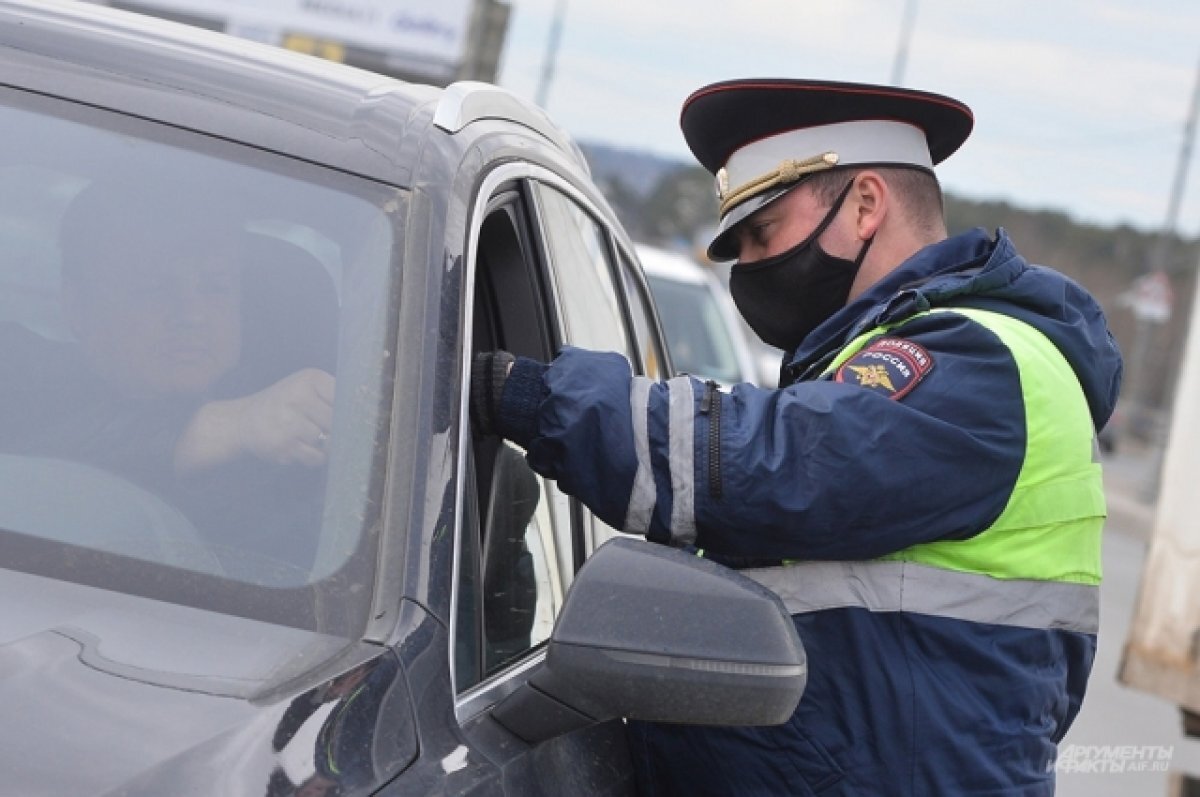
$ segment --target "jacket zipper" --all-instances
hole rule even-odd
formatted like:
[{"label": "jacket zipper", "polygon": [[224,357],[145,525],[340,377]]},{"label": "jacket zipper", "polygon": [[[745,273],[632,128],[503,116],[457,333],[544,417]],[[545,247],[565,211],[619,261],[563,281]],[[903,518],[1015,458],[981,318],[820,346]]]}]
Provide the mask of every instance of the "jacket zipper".
[{"label": "jacket zipper", "polygon": [[720,475],[720,434],[721,404],[718,387],[715,381],[710,380],[705,383],[706,391],[701,401],[700,410],[701,414],[709,415],[708,442],[708,485],[709,495],[715,499],[720,499],[723,493]]}]

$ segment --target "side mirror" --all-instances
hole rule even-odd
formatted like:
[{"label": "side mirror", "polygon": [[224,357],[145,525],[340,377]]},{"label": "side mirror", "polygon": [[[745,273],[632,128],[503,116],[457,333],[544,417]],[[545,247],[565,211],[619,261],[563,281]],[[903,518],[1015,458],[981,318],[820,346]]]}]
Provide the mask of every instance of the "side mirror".
[{"label": "side mirror", "polygon": [[620,717],[674,723],[717,725],[771,725],[784,723],[794,712],[807,682],[806,655],[792,620],[779,598],[756,582],[714,562],[672,548],[627,538],[614,538],[597,550],[578,572],[554,628],[543,667],[494,709],[492,717],[525,741],[538,742],[588,724]]}]

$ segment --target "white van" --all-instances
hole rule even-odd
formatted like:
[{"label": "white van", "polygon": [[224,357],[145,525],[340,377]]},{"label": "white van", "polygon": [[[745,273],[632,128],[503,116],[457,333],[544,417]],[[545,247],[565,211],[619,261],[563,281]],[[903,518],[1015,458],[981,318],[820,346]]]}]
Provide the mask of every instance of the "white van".
[{"label": "white van", "polygon": [[726,288],[716,275],[688,255],[637,243],[636,249],[655,300],[675,371],[715,381],[724,386],[745,382],[764,385],[763,373],[758,367],[734,306]]}]

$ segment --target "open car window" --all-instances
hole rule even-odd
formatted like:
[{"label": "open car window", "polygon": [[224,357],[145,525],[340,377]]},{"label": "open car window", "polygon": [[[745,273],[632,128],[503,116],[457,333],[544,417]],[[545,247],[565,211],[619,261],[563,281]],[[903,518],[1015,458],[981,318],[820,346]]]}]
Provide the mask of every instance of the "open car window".
[{"label": "open car window", "polygon": [[366,618],[370,589],[346,590],[345,578],[369,584],[377,481],[372,475],[392,381],[386,352],[389,265],[400,244],[394,223],[406,197],[394,189],[263,153],[91,108],[6,91],[0,94],[0,123],[6,132],[0,160],[0,350],[6,375],[0,387],[0,540],[4,567],[315,629]]},{"label": "open car window", "polygon": [[[559,511],[567,502],[552,483],[532,473],[520,448],[494,437],[476,439],[472,448],[474,489],[469,497],[477,522],[465,525],[461,541],[456,624],[456,688],[462,693],[524,658],[546,641],[565,594],[572,558],[569,514]],[[502,349],[543,360],[551,355],[555,335],[539,268],[526,197],[516,182],[501,187],[488,203],[486,215],[478,232],[471,351]]]}]

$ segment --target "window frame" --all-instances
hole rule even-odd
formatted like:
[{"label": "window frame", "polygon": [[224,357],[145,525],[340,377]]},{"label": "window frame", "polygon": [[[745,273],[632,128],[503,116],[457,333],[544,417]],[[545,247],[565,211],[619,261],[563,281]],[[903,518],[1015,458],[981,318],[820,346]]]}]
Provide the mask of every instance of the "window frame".
[{"label": "window frame", "polygon": [[[495,595],[488,582],[490,556],[523,556],[492,535],[504,533],[512,544],[514,528],[498,522],[505,505],[492,503],[508,495],[496,492],[504,451],[521,452],[517,446],[494,437],[472,441],[470,452],[473,460],[466,474],[475,480],[462,507],[469,519],[463,534],[457,538],[460,548],[455,610],[455,663],[469,666],[469,670],[456,670],[456,687],[467,691],[487,681],[525,657],[549,637],[545,611],[555,617],[560,610],[573,554],[562,549],[570,547],[572,520],[563,508],[567,499],[550,483],[530,471],[522,458],[507,460],[510,467],[524,468],[539,496],[535,511],[526,521],[521,543],[535,579],[528,584],[515,577],[503,585],[519,591],[532,586],[534,603],[529,645],[512,652],[493,646],[499,641],[489,636],[489,616],[499,620],[513,594],[506,589]],[[553,298],[546,288],[528,195],[521,180],[501,182],[489,196],[478,226],[479,251],[474,261],[471,342],[468,353],[499,348],[548,361],[559,338],[552,315]],[[490,654],[504,652],[498,666]],[[461,627],[465,620],[471,622],[471,629]]]},{"label": "window frame", "polygon": [[[568,327],[560,300],[561,278],[551,259],[547,225],[535,182],[566,196],[597,225],[607,264],[607,273],[617,299],[624,334],[633,347],[633,368],[640,373],[645,371],[640,338],[628,304],[628,270],[619,262],[625,248],[618,245],[612,223],[582,191],[548,168],[530,162],[509,162],[496,165],[479,183],[473,200],[464,271],[464,336],[461,379],[464,386],[469,385],[472,348],[477,320],[475,313],[480,276],[478,267],[482,229],[490,214],[503,206],[502,195],[515,195],[515,201],[523,204],[529,229],[531,251],[523,253],[549,326],[545,332],[552,353],[563,345]],[[483,713],[519,687],[545,659],[545,643],[539,643],[495,673],[460,691],[455,647],[460,633],[460,601],[464,599],[461,574],[462,558],[473,554],[463,548],[466,533],[481,535],[485,521],[477,496],[485,492],[476,487],[466,490],[478,466],[469,430],[469,391],[464,389],[460,398],[460,430],[453,560],[449,645],[456,718],[463,724]],[[552,503],[549,509],[560,551],[559,572],[566,592],[575,573],[598,545],[592,516],[578,500],[564,494],[550,481],[543,495]],[[653,343],[662,357],[661,331],[654,316]],[[637,264],[636,258],[626,253],[624,257],[631,264]]]},{"label": "window frame", "polygon": [[[496,672],[463,689],[459,688],[457,645],[462,629],[461,601],[465,598],[462,577],[463,556],[474,557],[476,583],[481,583],[479,547],[486,519],[478,496],[485,492],[476,482],[478,467],[469,422],[469,396],[470,370],[478,319],[476,315],[480,246],[484,225],[491,215],[511,203],[518,205],[519,222],[527,225],[528,242],[529,250],[523,254],[539,311],[546,316],[538,332],[550,354],[561,344],[560,319],[555,309],[556,302],[546,282],[544,256],[527,182],[541,168],[526,162],[499,163],[484,175],[478,184],[472,201],[463,279],[463,343],[459,420],[459,453],[456,477],[456,502],[449,626],[450,671],[456,718],[462,724],[484,712],[519,687],[544,659],[546,646],[538,645]],[[472,632],[481,640],[481,601],[477,600]],[[474,551],[463,550],[467,534],[471,534]],[[556,527],[552,533],[562,541]]]}]

